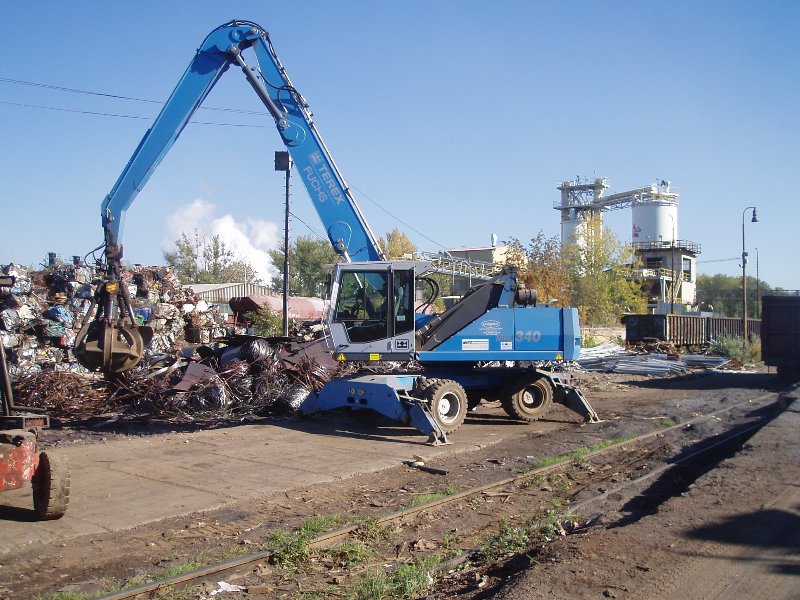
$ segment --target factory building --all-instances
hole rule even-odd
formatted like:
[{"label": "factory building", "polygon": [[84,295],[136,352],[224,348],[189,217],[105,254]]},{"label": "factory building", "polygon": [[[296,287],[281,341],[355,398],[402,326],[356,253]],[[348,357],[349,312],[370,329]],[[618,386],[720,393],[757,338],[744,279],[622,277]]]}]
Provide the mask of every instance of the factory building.
[{"label": "factory building", "polygon": [[592,219],[602,220],[604,211],[631,208],[631,244],[639,263],[628,274],[629,279],[639,282],[647,296],[649,311],[656,314],[681,313],[694,310],[696,306],[696,260],[701,251],[700,244],[680,239],[678,233],[679,220],[678,215],[679,195],[670,190],[670,182],[662,181],[646,187],[609,195],[603,195],[608,186],[606,178],[587,179],[577,178],[573,181],[563,181],[558,187],[562,195],[553,207],[560,211],[562,245],[572,242],[583,243],[583,224]]}]

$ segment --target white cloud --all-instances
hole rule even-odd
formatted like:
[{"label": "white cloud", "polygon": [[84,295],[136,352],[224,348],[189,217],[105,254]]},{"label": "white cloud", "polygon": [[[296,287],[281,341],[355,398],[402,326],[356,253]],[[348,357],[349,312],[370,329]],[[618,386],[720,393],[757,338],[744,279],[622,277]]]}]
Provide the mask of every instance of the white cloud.
[{"label": "white cloud", "polygon": [[238,223],[231,214],[217,216],[217,205],[202,199],[196,199],[190,203],[179,208],[167,218],[166,227],[171,240],[176,240],[183,233],[191,234],[195,229],[214,235],[219,235],[226,244],[233,247],[236,254],[250,263],[263,281],[269,282],[275,273],[267,254],[267,250],[274,249],[278,241],[278,224],[254,218],[248,218]]}]

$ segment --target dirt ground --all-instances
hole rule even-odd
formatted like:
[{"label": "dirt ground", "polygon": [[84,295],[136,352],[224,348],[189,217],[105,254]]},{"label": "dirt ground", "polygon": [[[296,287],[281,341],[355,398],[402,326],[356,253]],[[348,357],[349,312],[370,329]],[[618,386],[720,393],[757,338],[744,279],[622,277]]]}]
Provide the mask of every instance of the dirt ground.
[{"label": "dirt ground", "polygon": [[[667,378],[589,373],[579,374],[579,384],[605,423],[581,428],[577,416],[559,406],[544,420],[531,426],[511,425],[497,406],[482,407],[454,437],[458,442],[426,462],[449,472],[445,477],[427,474],[402,466],[377,466],[328,478],[322,483],[284,487],[280,491],[247,498],[233,496],[220,507],[193,513],[181,513],[164,498],[148,497],[146,488],[133,501],[164,505],[163,515],[149,523],[86,534],[28,537],[24,529],[59,526],[28,522],[18,499],[0,501],[0,538],[14,531],[17,548],[0,556],[0,598],[23,598],[51,592],[91,593],[106,587],[109,580],[124,581],[230,545],[255,545],[278,527],[291,528],[313,514],[384,514],[408,501],[409,496],[451,484],[475,486],[504,476],[542,457],[553,456],[604,437],[640,434],[662,421],[678,423],[747,399],[775,400],[782,389],[773,373],[699,373]],[[604,526],[556,540],[543,559],[525,569],[496,573],[492,590],[464,589],[464,597],[546,598],[726,598],[739,591],[762,590],[743,597],[794,598],[786,574],[799,575],[800,523],[798,488],[800,434],[796,404],[746,442],[738,453],[714,464],[673,497],[668,494],[657,507],[633,520],[622,502],[594,508]],[[154,423],[122,430],[56,429],[44,433],[43,445],[79,448],[97,443],[124,448],[146,436],[148,443],[172,453],[169,433],[153,433]],[[345,443],[356,444],[354,452],[371,453],[364,444],[375,443],[375,426],[344,424],[339,416],[313,424],[317,428],[348,428],[348,437],[328,438],[329,449]],[[423,450],[408,432],[382,425],[378,444],[398,445],[407,456]],[[112,513],[127,510],[121,499],[97,510]],[[307,459],[331,463],[332,454]],[[196,431],[192,440],[210,436],[212,432]],[[265,427],[263,437],[282,433]],[[213,477],[215,467],[209,463],[206,473]],[[438,596],[459,595],[448,589]],[[266,437],[255,442],[263,449]]]},{"label": "dirt ground", "polygon": [[699,476],[679,483],[675,493],[660,498],[643,512],[634,506],[660,485],[658,481],[637,491],[639,496],[602,508],[602,525],[584,533],[557,540],[548,550],[549,559],[528,568],[502,585],[495,597],[510,600],[555,598],[572,599],[595,598],[664,599],[757,598],[765,600],[800,598],[800,456],[800,403],[796,402],[742,444],[735,454],[711,466]]}]

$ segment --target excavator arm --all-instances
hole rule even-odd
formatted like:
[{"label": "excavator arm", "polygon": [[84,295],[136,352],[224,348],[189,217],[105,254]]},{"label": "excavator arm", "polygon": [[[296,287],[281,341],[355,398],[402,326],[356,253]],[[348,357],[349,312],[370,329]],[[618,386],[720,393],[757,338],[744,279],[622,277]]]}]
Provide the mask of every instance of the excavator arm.
[{"label": "excavator arm", "polygon": [[[121,237],[125,213],[221,76],[232,66],[239,67],[273,119],[280,135],[291,156],[335,251],[345,262],[384,260],[383,253],[315,126],[307,103],[294,87],[274,50],[267,31],[255,23],[247,21],[232,21],[217,28],[208,35],[151,127],[145,134],[111,191],[102,202],[101,214],[105,245],[106,279],[98,288],[95,298],[97,309],[93,320],[85,322],[76,339],[76,355],[81,363],[92,370],[119,372],[127,370],[139,363],[149,333],[136,326],[125,286],[120,284]],[[246,58],[245,51],[251,51],[255,59]]]}]

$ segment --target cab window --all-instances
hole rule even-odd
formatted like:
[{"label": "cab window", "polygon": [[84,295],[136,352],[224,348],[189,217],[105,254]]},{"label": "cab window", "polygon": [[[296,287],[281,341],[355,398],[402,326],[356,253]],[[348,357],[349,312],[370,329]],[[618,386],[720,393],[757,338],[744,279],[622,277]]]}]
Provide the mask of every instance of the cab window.
[{"label": "cab window", "polygon": [[388,272],[356,271],[346,271],[342,276],[333,320],[342,323],[345,327],[349,340],[353,342],[370,342],[388,337],[388,282],[389,276]]}]

